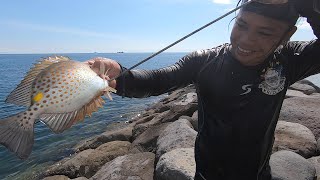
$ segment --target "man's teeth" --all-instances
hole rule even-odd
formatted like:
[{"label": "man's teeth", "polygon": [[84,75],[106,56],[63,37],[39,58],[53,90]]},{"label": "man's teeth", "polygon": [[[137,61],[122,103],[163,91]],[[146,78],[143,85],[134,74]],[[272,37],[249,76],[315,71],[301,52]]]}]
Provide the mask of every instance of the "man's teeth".
[{"label": "man's teeth", "polygon": [[242,48],[238,46],[239,51],[246,53],[249,53],[254,52],[249,50],[243,49]]}]

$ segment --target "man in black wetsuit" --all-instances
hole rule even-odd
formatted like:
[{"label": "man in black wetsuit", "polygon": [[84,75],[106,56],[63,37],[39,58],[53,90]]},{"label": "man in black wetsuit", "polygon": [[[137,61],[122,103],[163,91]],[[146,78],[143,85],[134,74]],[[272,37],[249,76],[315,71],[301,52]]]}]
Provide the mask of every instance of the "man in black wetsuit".
[{"label": "man in black wetsuit", "polygon": [[[119,95],[129,97],[143,97],[159,95],[193,83],[196,87],[198,96],[198,108],[199,129],[195,147],[196,169],[195,180],[228,180],[243,179],[247,180],[256,179],[262,180],[271,179],[269,161],[274,139],[274,133],[281,107],[288,87],[295,82],[309,76],[320,72],[320,43],[318,39],[307,42],[287,42],[296,30],[295,24],[299,16],[306,17],[316,36],[320,38],[320,15],[312,9],[312,0],[290,0],[286,3],[275,5],[253,2],[241,9],[238,15],[230,37],[231,43],[205,50],[196,51],[184,57],[174,65],[156,70],[132,70],[111,82],[110,86],[115,87]],[[106,67],[110,78],[117,77],[125,68],[113,60],[97,58],[88,62],[94,67],[99,67],[102,62]]]}]

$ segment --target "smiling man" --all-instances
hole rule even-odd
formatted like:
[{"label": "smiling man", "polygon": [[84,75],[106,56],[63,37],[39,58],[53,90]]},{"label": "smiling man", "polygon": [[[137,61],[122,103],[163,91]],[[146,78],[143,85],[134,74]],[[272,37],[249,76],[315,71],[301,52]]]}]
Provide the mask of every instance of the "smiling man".
[{"label": "smiling man", "polygon": [[[290,38],[296,30],[295,24],[300,16],[306,17],[316,36],[320,38],[320,14],[313,10],[313,0],[290,0],[286,2],[277,0],[282,3],[268,4],[257,2],[253,2],[241,9],[238,15],[230,37],[231,42],[209,49],[197,51],[184,57],[174,65],[156,70],[132,70],[111,82],[111,86],[117,89],[119,95],[130,97],[144,97],[162,94],[193,83],[197,89],[199,107],[198,108],[199,131],[195,145],[196,171],[195,180],[233,180],[237,179],[244,180],[267,180],[271,179],[269,160],[273,144],[275,129],[282,104],[288,87],[295,82],[299,80],[320,72],[320,43],[318,39],[307,42],[289,42]],[[125,69],[113,60],[99,58],[88,62],[94,67],[103,63],[106,67],[110,78],[116,77]],[[214,38],[218,34],[213,34],[210,38]]]}]

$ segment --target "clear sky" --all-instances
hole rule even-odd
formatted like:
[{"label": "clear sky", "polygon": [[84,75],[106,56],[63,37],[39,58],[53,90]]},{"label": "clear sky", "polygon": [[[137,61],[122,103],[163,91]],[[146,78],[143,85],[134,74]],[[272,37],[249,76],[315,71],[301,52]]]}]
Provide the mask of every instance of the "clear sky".
[{"label": "clear sky", "polygon": [[[180,38],[214,19],[235,7],[237,0],[27,0],[1,0],[0,13],[0,53],[67,53],[90,52],[115,52],[119,51],[132,52],[155,52],[170,44]],[[232,28],[234,14],[233,14],[175,46],[167,51],[176,52],[187,52],[216,46],[222,43],[229,42],[229,35]],[[300,21],[298,31],[291,40],[310,40],[315,38],[311,29],[305,21]]]}]

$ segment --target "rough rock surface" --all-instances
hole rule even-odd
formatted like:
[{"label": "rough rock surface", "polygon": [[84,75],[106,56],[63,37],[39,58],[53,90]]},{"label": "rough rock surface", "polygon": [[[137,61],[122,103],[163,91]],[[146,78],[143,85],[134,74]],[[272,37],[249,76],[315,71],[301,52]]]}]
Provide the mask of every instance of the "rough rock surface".
[{"label": "rough rock surface", "polygon": [[183,119],[180,119],[175,122],[169,125],[162,133],[159,137],[157,143],[157,148],[156,155],[157,159],[163,154],[177,148],[189,148],[194,147],[195,140],[197,133],[192,127],[191,123],[187,120]]},{"label": "rough rock surface", "polygon": [[318,91],[315,88],[307,84],[302,84],[298,82],[293,84],[288,88],[290,89],[300,91],[307,95],[309,95],[313,93],[315,93]]},{"label": "rough rock surface", "polygon": [[194,148],[179,148],[171,151],[162,155],[158,162],[156,167],[155,176],[157,180],[169,180],[167,179],[176,180],[193,180],[193,178],[195,173],[196,165],[195,167],[194,152]]},{"label": "rough rock surface", "polygon": [[66,159],[62,161],[57,163],[50,168],[43,174],[44,176],[61,175],[65,175],[70,178],[74,178],[83,176],[88,178],[95,174],[105,163],[117,157],[128,153],[129,148],[131,144],[130,142],[122,141],[111,141],[113,142],[106,143],[102,145],[96,149],[90,149],[82,151],[69,159]]},{"label": "rough rock surface", "polygon": [[282,150],[284,151],[279,151],[271,155],[270,162],[272,176],[274,180],[312,180],[314,179],[316,175],[316,171],[314,166],[308,160],[297,154],[293,152]]},{"label": "rough rock surface", "polygon": [[313,133],[317,139],[320,137],[320,115],[319,117],[320,111],[319,105],[320,103],[320,98],[309,98],[293,97],[295,98],[291,98],[285,99],[282,107],[280,115],[279,120],[290,122],[293,122],[301,124],[309,128]]},{"label": "rough rock surface", "polygon": [[90,139],[85,140],[76,146],[74,149],[77,152],[82,151],[88,149],[94,149],[98,147],[102,144],[113,141],[130,141],[132,137],[132,132],[133,128],[134,127],[130,126],[122,129],[117,129],[112,131],[108,131],[92,138]]},{"label": "rough rock surface", "polygon": [[[146,110],[138,116],[131,120],[129,124],[120,123],[110,128],[106,127],[106,132],[98,136],[89,139],[75,147],[77,154],[61,161],[52,166],[45,172],[47,176],[54,176],[49,178],[53,179],[64,178],[78,178],[78,180],[85,180],[87,176],[92,179],[141,180],[139,179],[156,180],[185,180],[192,179],[194,174],[194,159],[193,148],[198,128],[197,107],[197,100],[193,85],[173,92]],[[273,179],[280,180],[302,179],[306,180],[315,178],[316,169],[318,170],[320,165],[319,155],[320,139],[320,110],[319,106],[320,102],[320,89],[307,81],[304,80],[297,83],[310,85],[308,86],[295,85],[290,89],[297,89],[288,91],[287,98],[284,102],[279,120],[288,121],[286,122],[279,121],[276,129],[275,140],[273,151],[270,161],[273,176]],[[315,139],[318,139],[317,147],[319,148],[315,148]],[[115,143],[111,147],[109,143]],[[303,157],[311,157],[308,160]],[[309,86],[313,87],[316,92],[311,88]]]},{"label": "rough rock surface", "polygon": [[308,159],[310,163],[311,162],[312,163],[316,170],[317,178],[317,180],[320,180],[320,156],[315,156],[317,157],[313,157]]},{"label": "rough rock surface", "polygon": [[278,122],[275,133],[275,141],[273,147],[273,152],[275,152],[281,150],[290,150],[297,153],[306,158],[308,158],[316,155],[317,151],[317,143],[315,138],[312,132],[306,127],[297,123],[294,123],[282,121],[278,121]]},{"label": "rough rock surface", "polygon": [[146,152],[146,153],[133,154],[129,154],[124,156],[121,156],[105,164],[90,180],[128,180],[149,180],[153,179],[154,171],[154,161],[155,157],[153,153]]},{"label": "rough rock surface", "polygon": [[159,136],[165,129],[170,123],[164,123],[159,125],[158,125],[151,127],[150,127],[139,136],[132,142],[132,148],[136,148],[141,151],[146,152],[151,152],[155,153],[156,151],[157,145],[156,147],[157,140]]}]

